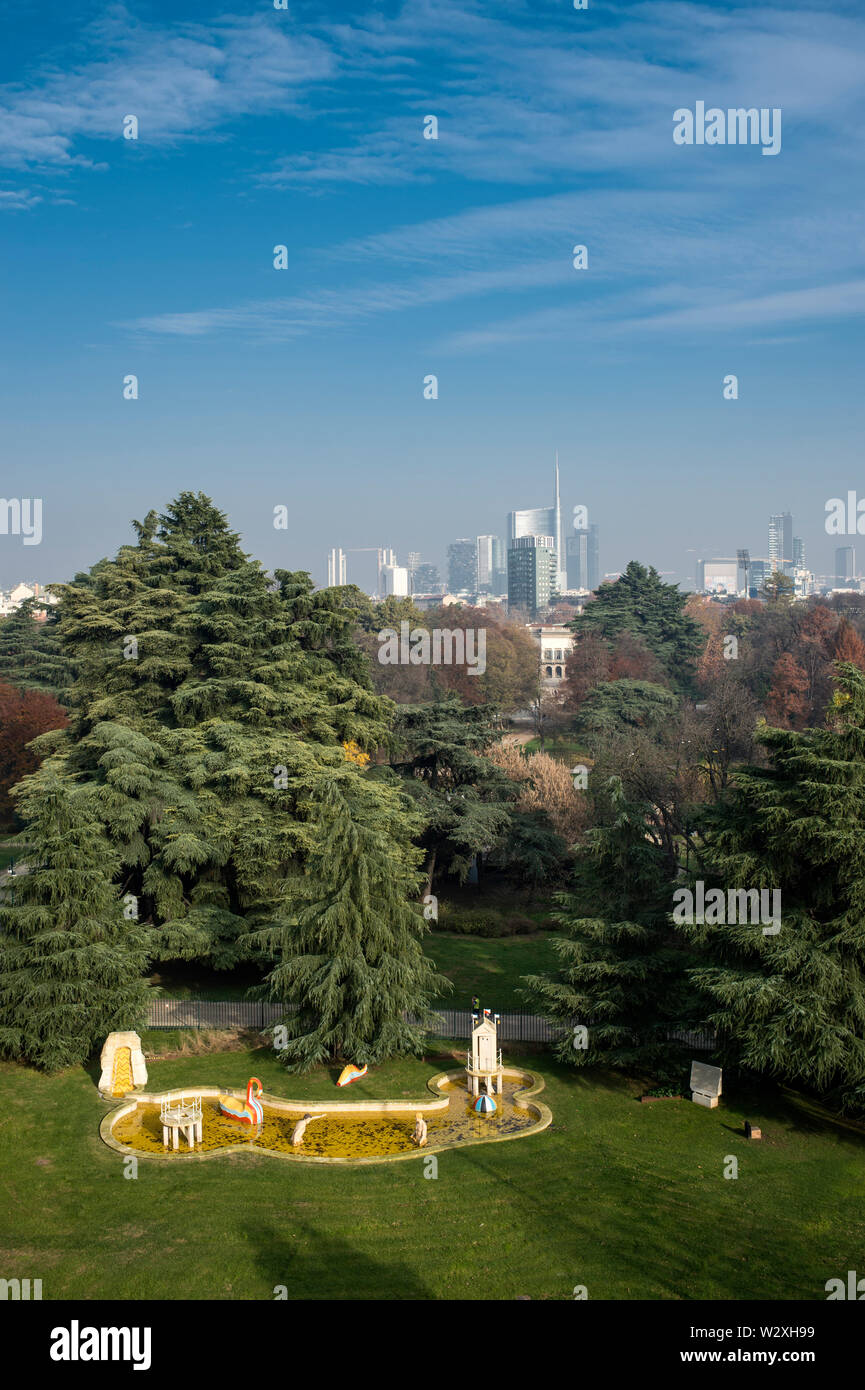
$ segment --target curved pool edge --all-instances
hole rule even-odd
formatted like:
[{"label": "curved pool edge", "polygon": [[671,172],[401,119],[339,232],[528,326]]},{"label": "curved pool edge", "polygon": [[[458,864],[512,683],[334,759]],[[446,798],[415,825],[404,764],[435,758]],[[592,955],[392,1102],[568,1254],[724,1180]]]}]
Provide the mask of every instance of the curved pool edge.
[{"label": "curved pool edge", "polygon": [[[290,1154],[246,1141],[206,1151],[195,1150],[183,1153],[183,1162],[201,1161],[237,1153],[275,1157],[289,1162],[326,1165],[355,1166],[421,1159],[430,1154],[455,1151],[481,1144],[492,1144],[516,1140],[544,1131],[552,1122],[553,1114],[547,1105],[535,1099],[545,1088],[544,1079],[524,1068],[502,1067],[503,1076],[528,1078],[529,1084],[515,1091],[511,1101],[516,1108],[534,1110],[538,1116],[537,1124],[515,1133],[480,1138],[456,1144],[429,1145],[405,1153],[358,1157],[339,1157]],[[156,1093],[136,1091],[132,1100],[125,1099],[103,1116],[99,1126],[99,1137],[106,1146],[123,1156],[145,1161],[166,1162],[178,1158],[170,1150],[160,1153],[148,1153],[122,1144],[113,1137],[112,1129],[118,1121],[137,1108],[139,1103],[157,1103],[163,1099],[193,1094],[211,1098],[224,1094],[245,1098],[246,1092],[237,1088],[206,1086],[186,1086]],[[302,1110],[308,1106],[325,1107],[329,1113],[435,1112],[449,1107],[449,1098],[440,1096],[435,1100],[332,1101],[290,1100],[263,1092],[260,1099],[271,1108],[293,1111]],[[461,1079],[465,1074],[465,1068],[437,1073],[426,1085],[435,1096],[443,1083]]]}]

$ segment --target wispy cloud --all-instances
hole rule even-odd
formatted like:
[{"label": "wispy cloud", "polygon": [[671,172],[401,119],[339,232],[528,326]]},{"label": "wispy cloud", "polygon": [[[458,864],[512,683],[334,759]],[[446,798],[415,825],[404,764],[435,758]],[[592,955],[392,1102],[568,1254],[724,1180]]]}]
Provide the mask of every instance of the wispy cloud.
[{"label": "wispy cloud", "polygon": [[0,190],[0,210],[29,210],[42,201],[41,196],[27,190],[15,189],[13,190]]},{"label": "wispy cloud", "polygon": [[54,64],[30,75],[27,80],[0,87],[0,164],[6,167],[67,168],[93,165],[89,142],[121,139],[121,121],[127,113],[138,116],[142,141],[159,144],[206,136],[225,122],[254,113],[283,111],[297,106],[312,86],[334,75],[336,59],[332,48],[312,34],[298,33],[288,17],[283,25],[278,12],[250,17],[226,17],[206,25],[178,23],[168,27],[144,24],[120,4],[83,34],[89,57],[71,68]]}]

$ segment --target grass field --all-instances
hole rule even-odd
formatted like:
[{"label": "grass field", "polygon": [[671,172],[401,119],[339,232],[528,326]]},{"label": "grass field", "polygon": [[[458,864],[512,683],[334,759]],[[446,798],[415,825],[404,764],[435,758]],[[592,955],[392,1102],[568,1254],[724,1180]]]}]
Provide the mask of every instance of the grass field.
[{"label": "grass field", "polygon": [[436,932],[425,939],[425,953],[435,962],[439,971],[454,983],[454,991],[438,1001],[443,1008],[469,1009],[474,993],[481,998],[482,1006],[501,1012],[531,1013],[535,1011],[531,1004],[517,994],[524,975],[552,971],[558,962],[551,944],[556,934],[546,933],[524,937],[484,938]]},{"label": "grass field", "polygon": [[[97,1127],[106,1107],[97,1097],[97,1065],[47,1077],[9,1063],[0,1064],[0,1171],[3,1217],[0,1254],[1,1276],[43,1279],[43,1298],[271,1299],[275,1285],[286,1285],[291,1299],[572,1299],[575,1284],[586,1285],[590,1299],[825,1299],[825,1280],[861,1267],[865,1221],[865,1135],[790,1097],[726,1095],[719,1110],[707,1111],[680,1100],[640,1106],[637,1084],[599,1075],[571,1074],[541,1054],[524,1062],[545,1076],[554,1126],[538,1136],[438,1155],[438,1179],[424,1179],[424,1159],[360,1168],[320,1168],[241,1154],[198,1163],[141,1161],[135,1181],[124,1177],[124,1160],[101,1143]],[[211,1083],[239,1086],[256,1073],[268,1091],[299,1099],[333,1098],[335,1072],[326,1069],[303,1079],[288,1078],[271,1052],[260,1049],[149,1062],[151,1089]],[[353,1097],[414,1096],[448,1059],[432,1056],[380,1067],[353,1090]],[[740,1132],[744,1116],[763,1124],[763,1141],[749,1144]],[[723,1178],[728,1154],[739,1158],[738,1180]]]},{"label": "grass field", "polygon": [[[532,1006],[517,994],[523,975],[555,969],[556,959],[550,943],[556,938],[554,933],[543,932],[523,937],[481,938],[436,931],[424,938],[425,955],[435,961],[438,971],[454,983],[454,993],[442,995],[437,1002],[443,1008],[468,1009],[473,993],[483,994],[483,1003],[500,1012],[534,1013]],[[171,962],[150,976],[151,983],[158,986],[164,996],[178,999],[197,998],[204,1000],[236,1000],[249,998],[248,989],[260,981],[260,972],[251,966],[240,967],[228,973],[209,970],[198,962]]]},{"label": "grass field", "polygon": [[563,736],[545,737],[542,751],[539,737],[535,737],[530,740],[522,747],[525,754],[530,754],[543,751],[556,760],[567,762],[570,766],[577,762],[587,762],[591,765],[591,758],[582,743],[573,736]]}]

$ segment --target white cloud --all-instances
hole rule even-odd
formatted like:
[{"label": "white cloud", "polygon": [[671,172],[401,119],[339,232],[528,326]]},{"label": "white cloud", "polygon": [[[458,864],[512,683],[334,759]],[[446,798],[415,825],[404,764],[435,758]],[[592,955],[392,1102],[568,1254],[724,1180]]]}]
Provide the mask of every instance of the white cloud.
[{"label": "white cloud", "polygon": [[129,113],[139,117],[141,140],[156,144],[205,136],[231,118],[295,108],[314,85],[334,75],[335,57],[323,40],[297,32],[289,20],[280,26],[280,11],[248,18],[225,18],[207,25],[176,25],[168,30],[139,23],[122,7],[114,7],[107,18],[89,30],[91,58],[63,72],[55,67],[25,81],[0,87],[0,163],[6,167],[87,165],[91,160],[78,149],[81,140],[121,140],[121,119]]}]

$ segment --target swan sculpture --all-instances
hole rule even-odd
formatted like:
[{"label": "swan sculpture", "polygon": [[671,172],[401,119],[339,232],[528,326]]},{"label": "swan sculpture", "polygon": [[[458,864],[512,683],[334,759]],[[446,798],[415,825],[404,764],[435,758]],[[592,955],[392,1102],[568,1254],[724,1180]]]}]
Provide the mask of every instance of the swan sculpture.
[{"label": "swan sculpture", "polygon": [[254,1126],[260,1126],[263,1122],[263,1108],[259,1098],[264,1091],[258,1078],[253,1077],[248,1082],[245,1102],[231,1096],[220,1094],[219,1099],[219,1108],[222,1114],[243,1124]]}]

